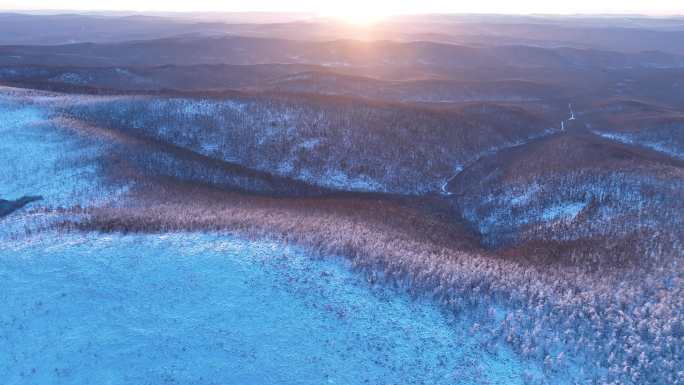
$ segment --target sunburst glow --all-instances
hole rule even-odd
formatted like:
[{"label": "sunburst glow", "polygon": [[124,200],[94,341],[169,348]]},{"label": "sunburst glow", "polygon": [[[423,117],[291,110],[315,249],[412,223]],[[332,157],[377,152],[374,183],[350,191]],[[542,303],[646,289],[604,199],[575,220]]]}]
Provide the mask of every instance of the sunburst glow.
[{"label": "sunburst glow", "polygon": [[336,19],[353,24],[362,25],[371,25],[382,21],[392,15],[384,2],[363,1],[346,1],[327,5],[321,12],[322,16]]}]

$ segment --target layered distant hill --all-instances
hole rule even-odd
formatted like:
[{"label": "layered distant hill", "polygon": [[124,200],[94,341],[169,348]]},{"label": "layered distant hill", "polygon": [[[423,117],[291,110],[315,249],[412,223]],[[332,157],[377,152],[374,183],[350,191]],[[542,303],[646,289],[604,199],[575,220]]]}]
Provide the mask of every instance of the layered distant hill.
[{"label": "layered distant hill", "polygon": [[684,17],[657,18],[631,15],[622,17],[580,16],[571,17],[488,15],[430,15],[394,17],[371,26],[361,27],[342,23],[334,20],[317,18],[309,14],[242,13],[150,14],[142,15],[112,12],[96,14],[22,14],[10,13],[0,14],[0,44],[9,45],[27,44],[50,45],[86,42],[120,42],[130,40],[154,39],[189,34],[209,36],[231,35],[298,40],[329,41],[341,39],[364,40],[427,41],[465,45],[523,45],[549,48],[566,47],[630,52],[659,51],[684,54],[684,48],[680,43],[684,38]]},{"label": "layered distant hill", "polygon": [[275,63],[288,64],[314,64],[332,67],[359,67],[390,70],[394,68],[421,68],[440,73],[463,69],[509,67],[538,68],[625,68],[644,67],[667,68],[684,66],[684,59],[680,54],[654,50],[634,52],[612,51],[566,47],[549,48],[527,45],[468,46],[426,41],[405,42],[383,41],[336,40],[323,42],[234,36],[214,37],[180,37],[117,43],[84,43],[49,46],[6,46],[2,48],[1,64],[79,65],[84,66],[150,66],[167,64],[182,65],[211,64],[237,64],[242,65]]}]

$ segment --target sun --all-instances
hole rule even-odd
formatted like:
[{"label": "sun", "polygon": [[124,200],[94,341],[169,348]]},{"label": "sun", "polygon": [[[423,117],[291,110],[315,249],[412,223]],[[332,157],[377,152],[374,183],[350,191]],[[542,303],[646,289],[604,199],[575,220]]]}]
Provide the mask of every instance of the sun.
[{"label": "sun", "polygon": [[349,23],[359,25],[370,25],[375,24],[384,20],[391,16],[387,11],[386,7],[383,6],[383,2],[375,2],[371,0],[364,1],[352,0],[343,1],[327,4],[321,12],[322,16],[337,19]]}]

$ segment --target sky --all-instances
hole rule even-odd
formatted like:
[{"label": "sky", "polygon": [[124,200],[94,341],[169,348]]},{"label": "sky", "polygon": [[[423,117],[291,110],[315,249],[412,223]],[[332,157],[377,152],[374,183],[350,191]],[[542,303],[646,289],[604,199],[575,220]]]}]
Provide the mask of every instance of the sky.
[{"label": "sky", "polygon": [[660,15],[665,14],[684,14],[684,0],[498,0],[339,0],[335,1],[315,0],[187,0],[180,1],[164,0],[0,0],[0,10],[74,10],[157,11],[204,12],[209,11],[232,12],[258,11],[293,12],[308,12],[324,16],[334,16],[364,19],[379,18],[399,14],[430,13],[508,13],[517,14],[540,13],[560,14],[583,13],[636,13]]}]

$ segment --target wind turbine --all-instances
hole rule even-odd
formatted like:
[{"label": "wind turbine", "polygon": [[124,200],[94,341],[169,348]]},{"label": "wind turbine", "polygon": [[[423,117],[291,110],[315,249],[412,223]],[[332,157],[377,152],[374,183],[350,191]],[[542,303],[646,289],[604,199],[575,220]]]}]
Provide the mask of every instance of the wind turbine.
[{"label": "wind turbine", "polygon": [[572,106],[573,105],[569,104],[570,116],[569,120],[572,121],[576,119],[574,113],[573,108],[572,110]]}]

